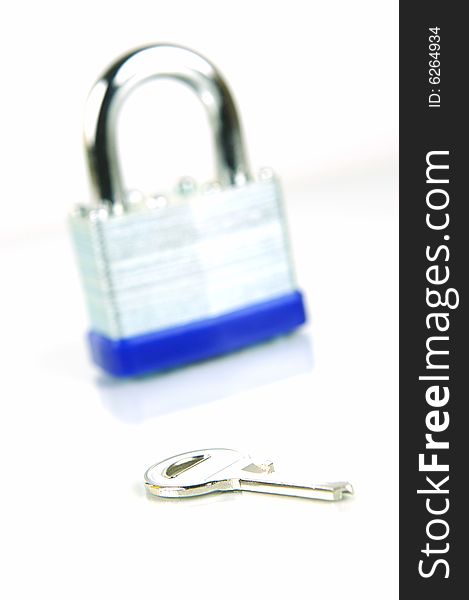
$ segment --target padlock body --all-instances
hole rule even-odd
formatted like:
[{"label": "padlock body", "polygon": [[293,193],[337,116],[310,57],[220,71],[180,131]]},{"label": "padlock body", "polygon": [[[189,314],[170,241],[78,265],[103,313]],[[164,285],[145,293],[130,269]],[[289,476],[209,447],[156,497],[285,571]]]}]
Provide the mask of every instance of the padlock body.
[{"label": "padlock body", "polygon": [[303,298],[296,288],[279,185],[274,178],[209,193],[169,197],[164,205],[145,201],[119,215],[102,208],[82,209],[72,216],[71,225],[91,321],[90,341],[93,358],[104,370],[116,376],[135,376],[167,369],[239,349],[291,331],[305,321]]}]

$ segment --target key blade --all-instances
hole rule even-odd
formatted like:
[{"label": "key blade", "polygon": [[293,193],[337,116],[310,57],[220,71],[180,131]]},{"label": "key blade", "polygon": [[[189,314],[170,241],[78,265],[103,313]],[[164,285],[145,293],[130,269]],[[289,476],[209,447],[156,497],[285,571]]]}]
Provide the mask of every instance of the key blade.
[{"label": "key blade", "polygon": [[353,495],[354,491],[352,485],[348,482],[337,482],[307,485],[265,478],[254,478],[243,476],[239,481],[239,490],[289,496],[329,501],[338,501],[343,499],[345,495]]}]

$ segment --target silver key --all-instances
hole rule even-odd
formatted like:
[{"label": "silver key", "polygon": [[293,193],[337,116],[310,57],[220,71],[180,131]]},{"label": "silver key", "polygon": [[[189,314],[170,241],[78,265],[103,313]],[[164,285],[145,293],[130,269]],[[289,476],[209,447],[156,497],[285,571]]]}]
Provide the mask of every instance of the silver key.
[{"label": "silver key", "polygon": [[172,498],[181,498],[201,495],[213,492],[240,491],[250,491],[332,501],[342,500],[344,496],[353,494],[352,484],[345,482],[341,482],[314,484],[308,483],[292,483],[274,475],[274,464],[270,461],[254,461],[250,456],[234,450],[215,448],[189,452],[168,458],[150,467],[144,475],[145,484],[149,493],[156,496]]}]

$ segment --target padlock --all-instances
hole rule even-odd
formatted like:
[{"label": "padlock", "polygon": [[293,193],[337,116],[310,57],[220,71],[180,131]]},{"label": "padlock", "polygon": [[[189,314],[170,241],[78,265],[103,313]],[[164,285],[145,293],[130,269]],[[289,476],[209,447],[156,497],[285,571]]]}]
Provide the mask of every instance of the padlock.
[{"label": "padlock", "polygon": [[[85,144],[95,204],[77,206],[71,216],[71,228],[91,321],[89,339],[93,360],[107,372],[117,377],[130,377],[166,370],[240,349],[292,331],[306,321],[303,296],[296,286],[279,183],[270,170],[263,169],[254,179],[248,167],[239,118],[231,93],[220,73],[207,59],[184,47],[159,43],[132,51],[113,64],[95,84],[88,99],[85,116]],[[142,83],[155,78],[179,80],[193,90],[206,108],[213,133],[216,162],[216,185],[195,187],[183,184],[176,190],[163,195],[141,194],[137,201],[125,187],[121,177],[116,140],[116,123],[118,111],[128,94]]]}]

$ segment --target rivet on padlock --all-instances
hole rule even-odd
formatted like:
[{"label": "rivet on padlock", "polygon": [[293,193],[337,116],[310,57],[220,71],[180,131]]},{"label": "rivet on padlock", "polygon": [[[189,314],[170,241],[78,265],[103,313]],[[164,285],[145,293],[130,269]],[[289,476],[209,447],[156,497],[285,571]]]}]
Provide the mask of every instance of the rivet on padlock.
[{"label": "rivet on padlock", "polygon": [[[94,361],[113,376],[129,377],[165,370],[232,351],[291,331],[306,321],[302,296],[297,289],[292,265],[279,183],[271,172],[265,171],[256,180],[250,175],[239,120],[233,99],[223,78],[211,63],[191,50],[177,46],[160,44],[135,50],[114,63],[96,83],[90,94],[86,110],[85,143],[95,203],[75,210],[71,217],[71,226],[91,321],[90,343]],[[124,188],[117,155],[116,132],[117,113],[127,95],[142,83],[154,78],[175,79],[191,87],[207,109],[214,139],[217,183],[210,191],[195,188],[188,178],[182,179],[176,191],[152,198],[139,191],[128,192]]]}]

